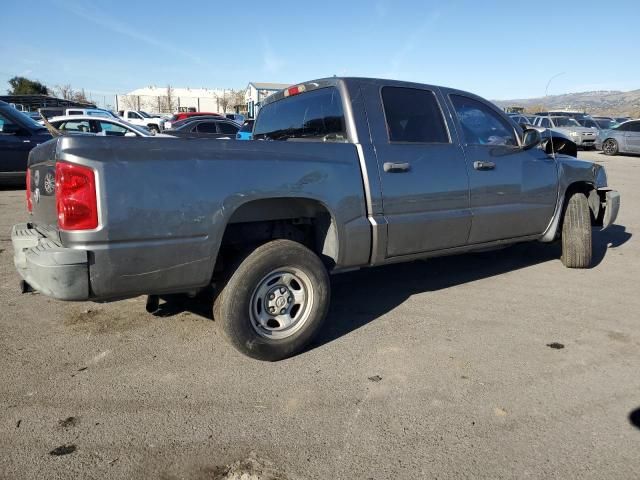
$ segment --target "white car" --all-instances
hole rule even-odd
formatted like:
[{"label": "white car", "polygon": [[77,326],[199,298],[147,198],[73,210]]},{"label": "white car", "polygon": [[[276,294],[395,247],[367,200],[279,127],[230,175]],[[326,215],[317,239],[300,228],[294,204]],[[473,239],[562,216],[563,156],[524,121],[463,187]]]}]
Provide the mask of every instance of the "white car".
[{"label": "white car", "polygon": [[165,119],[158,116],[153,116],[141,110],[121,110],[117,112],[119,117],[129,123],[145,127],[158,133],[165,129]]},{"label": "white car", "polygon": [[85,115],[87,116],[67,116],[55,117],[49,120],[49,123],[62,132],[75,133],[92,133],[96,135],[107,136],[149,137],[154,136],[161,137],[174,138],[169,135],[157,134],[147,128],[131,124],[122,120],[113,118],[105,118]]}]

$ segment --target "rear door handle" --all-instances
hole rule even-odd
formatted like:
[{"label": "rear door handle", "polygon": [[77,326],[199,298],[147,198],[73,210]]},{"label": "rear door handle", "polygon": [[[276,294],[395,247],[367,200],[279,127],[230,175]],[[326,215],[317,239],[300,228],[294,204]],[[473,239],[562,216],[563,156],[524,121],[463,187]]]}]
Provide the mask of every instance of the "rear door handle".
[{"label": "rear door handle", "polygon": [[476,161],[475,161],[473,165],[475,170],[491,170],[495,168],[495,164],[494,162]]},{"label": "rear door handle", "polygon": [[384,171],[390,173],[395,173],[408,172],[410,169],[410,164],[408,163],[404,163],[384,162],[383,167]]}]

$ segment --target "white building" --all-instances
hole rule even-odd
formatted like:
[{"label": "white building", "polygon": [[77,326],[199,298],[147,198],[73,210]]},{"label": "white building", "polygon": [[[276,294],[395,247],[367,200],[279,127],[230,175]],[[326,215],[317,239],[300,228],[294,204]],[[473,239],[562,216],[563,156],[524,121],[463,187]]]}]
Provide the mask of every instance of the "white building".
[{"label": "white building", "polygon": [[250,82],[247,87],[245,93],[245,97],[247,108],[247,113],[250,118],[255,118],[262,103],[265,98],[274,93],[290,86],[292,84],[255,82]]},{"label": "white building", "polygon": [[126,94],[116,96],[116,110],[130,109],[135,110],[147,110],[151,112],[172,113],[180,111],[191,111],[221,113],[235,113],[232,89],[182,88],[172,87],[169,92],[168,87],[149,86],[134,90]]}]

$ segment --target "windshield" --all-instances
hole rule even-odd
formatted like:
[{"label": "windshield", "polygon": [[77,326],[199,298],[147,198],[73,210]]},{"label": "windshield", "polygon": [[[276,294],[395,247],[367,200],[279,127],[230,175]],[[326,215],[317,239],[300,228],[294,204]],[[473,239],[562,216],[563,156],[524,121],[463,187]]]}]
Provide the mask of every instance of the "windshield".
[{"label": "windshield", "polygon": [[147,113],[143,111],[139,111],[140,115],[141,115],[145,118],[151,118],[151,116]]},{"label": "windshield", "polygon": [[24,123],[29,127],[33,129],[45,129],[45,127],[39,123],[29,116],[29,112],[19,112],[22,116],[23,123]]},{"label": "windshield", "polygon": [[555,126],[560,127],[571,127],[580,126],[580,124],[574,119],[567,117],[559,117],[554,119],[553,120]]},{"label": "windshield", "polygon": [[246,121],[242,126],[239,131],[240,132],[252,132],[254,122],[252,121]]}]

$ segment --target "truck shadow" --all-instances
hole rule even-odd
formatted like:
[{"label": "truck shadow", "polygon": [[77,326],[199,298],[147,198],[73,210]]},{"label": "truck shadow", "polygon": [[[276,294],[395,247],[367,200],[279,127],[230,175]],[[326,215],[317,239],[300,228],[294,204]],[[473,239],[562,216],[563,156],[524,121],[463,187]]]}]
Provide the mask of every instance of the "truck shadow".
[{"label": "truck shadow", "polygon": [[[550,261],[559,261],[561,250],[559,242],[547,244],[533,242],[520,244],[496,251],[435,258],[423,261],[392,265],[332,276],[332,297],[331,308],[323,329],[310,349],[323,345],[339,338],[367,324],[395,308],[414,294],[440,290],[486,278]],[[608,249],[617,247],[628,241],[632,237],[622,226],[614,225],[607,230],[600,232],[593,231],[593,267],[599,265],[604,258]]]},{"label": "truck shadow", "polygon": [[[560,243],[548,244],[531,242],[514,245],[497,251],[433,258],[428,260],[392,265],[336,275],[331,277],[332,295],[330,313],[318,337],[308,350],[333,341],[367,324],[400,305],[413,294],[439,290],[550,261],[559,261],[561,250]],[[213,292],[205,291],[192,300],[184,295],[169,295],[161,297],[163,301],[154,315],[160,317],[170,317],[188,312],[213,321],[212,308]],[[615,248],[627,242],[632,236],[623,226],[613,225],[607,231],[593,231],[593,267],[599,265],[604,259],[609,248]]]}]

